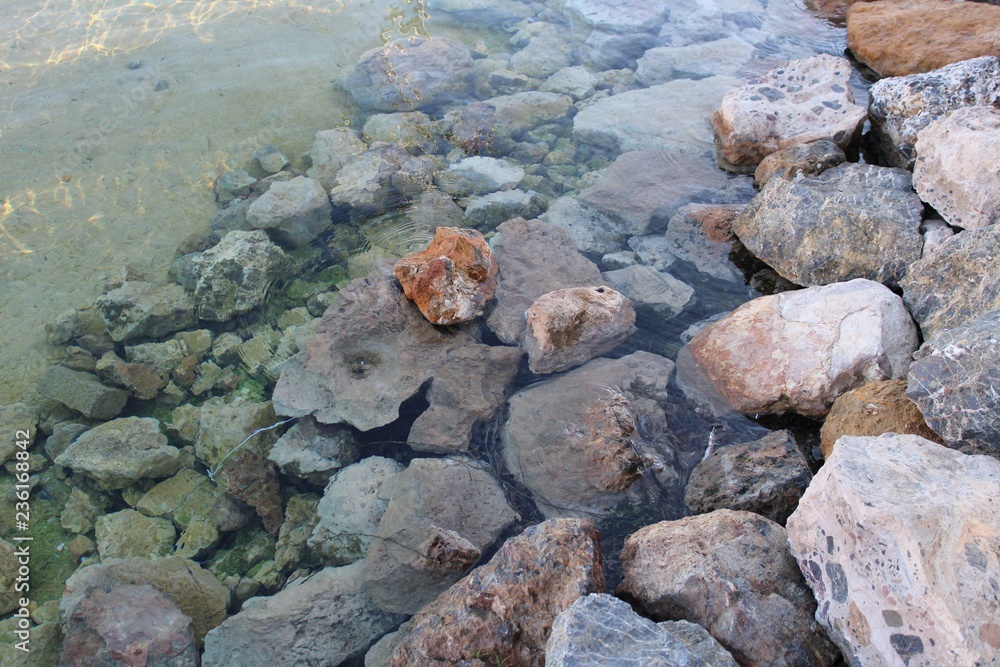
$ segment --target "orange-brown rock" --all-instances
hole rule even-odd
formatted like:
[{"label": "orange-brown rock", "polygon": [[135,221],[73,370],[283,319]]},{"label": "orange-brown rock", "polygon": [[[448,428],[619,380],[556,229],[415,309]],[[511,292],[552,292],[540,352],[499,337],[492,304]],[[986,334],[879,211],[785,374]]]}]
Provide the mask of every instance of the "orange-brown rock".
[{"label": "orange-brown rock", "polygon": [[1000,56],[1000,6],[977,2],[955,2],[951,0],[882,0],[878,2],[863,2],[852,5],[847,13],[847,40],[849,48],[859,60],[882,76],[893,77],[932,71],[952,63],[987,55]]},{"label": "orange-brown rock", "polygon": [[463,664],[495,664],[541,667],[545,664],[545,648],[555,617],[580,597],[592,593],[605,592],[605,582],[597,529],[589,519],[553,519],[529,528],[520,535],[507,541],[489,563],[476,569],[441,595],[411,619],[409,633],[398,642],[385,667],[442,667]]},{"label": "orange-brown rock", "polygon": [[434,324],[451,325],[469,321],[481,315],[486,304],[492,299],[496,286],[497,264],[492,257],[491,249],[480,232],[470,229],[440,227],[426,250],[405,256],[394,265],[394,273],[407,297],[414,301],[425,317]]},{"label": "orange-brown rock", "polygon": [[943,440],[926,423],[916,404],[905,396],[907,380],[889,380],[868,383],[837,398],[821,430],[821,448],[824,459],[829,458],[836,442],[842,435],[861,436],[877,436],[886,433],[914,434],[943,445]]}]

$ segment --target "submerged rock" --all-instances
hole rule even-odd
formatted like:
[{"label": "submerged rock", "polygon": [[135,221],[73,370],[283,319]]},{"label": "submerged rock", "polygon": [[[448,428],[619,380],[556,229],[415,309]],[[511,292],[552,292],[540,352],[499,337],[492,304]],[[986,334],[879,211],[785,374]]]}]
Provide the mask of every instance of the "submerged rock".
[{"label": "submerged rock", "polygon": [[593,593],[579,598],[556,618],[552,625],[552,633],[547,642],[545,655],[547,667],[575,667],[581,665],[615,665],[619,667],[677,667],[681,666],[716,667],[737,667],[737,662],[702,626],[686,621],[665,621],[657,624],[638,614],[625,602],[606,594]]},{"label": "submerged rock", "polygon": [[174,528],[169,520],[147,517],[131,508],[103,516],[95,523],[95,535],[98,551],[102,559],[137,557],[148,558],[168,555],[173,548],[176,535]]},{"label": "submerged rock", "polygon": [[354,130],[345,127],[321,131],[316,134],[311,150],[312,167],[307,171],[307,176],[318,180],[327,190],[334,185],[338,173],[343,166],[353,158],[367,150],[367,145],[359,138]]},{"label": "submerged rock", "polygon": [[496,158],[471,156],[449,166],[447,170],[440,172],[435,179],[436,184],[444,191],[454,195],[473,195],[512,190],[524,177],[526,171],[509,162]]},{"label": "submerged rock", "polygon": [[64,366],[52,366],[39,382],[38,393],[47,398],[53,399],[82,414],[87,417],[95,419],[111,419],[120,414],[128,400],[129,393],[121,389],[109,387],[100,382],[97,377],[89,373],[72,370]]},{"label": "submerged rock", "polygon": [[680,381],[686,392],[724,410],[726,405],[746,414],[779,414],[791,410],[807,416],[824,416],[839,394],[869,381],[904,378],[917,342],[916,328],[901,299],[882,285],[866,280],[858,280],[761,297],[746,303],[693,338],[679,353]]},{"label": "submerged rock", "polygon": [[564,196],[554,201],[539,219],[566,231],[575,247],[582,253],[604,254],[616,252],[622,248],[629,235],[623,225],[610,219],[607,215],[579,201],[578,197]]},{"label": "submerged rock", "polygon": [[754,53],[753,45],[736,36],[731,36],[720,39],[677,46],[666,46],[649,49],[637,62],[636,74],[638,79],[647,86],[657,85],[675,79],[703,78],[718,75],[736,75]]},{"label": "submerged rock", "polygon": [[313,483],[323,484],[337,471],[355,462],[358,456],[359,443],[349,428],[319,424],[310,416],[305,416],[287,431],[273,446],[268,455],[269,459],[278,465],[285,474],[303,478]]},{"label": "submerged rock", "polygon": [[406,633],[398,641],[384,667],[406,667],[412,665],[427,667],[446,667],[488,656],[501,663],[540,667],[545,664],[545,647],[555,618],[581,596],[605,591],[605,583],[598,533],[590,520],[555,519],[533,526],[506,542],[491,560],[454,585],[410,620]]},{"label": "submerged rock", "polygon": [[817,608],[796,564],[786,548],[787,534],[780,525],[750,512],[718,510],[708,514],[661,522],[642,529],[627,538],[622,554],[623,579],[616,592],[654,620],[687,620],[705,627],[741,664],[791,667],[804,664],[830,666],[840,655],[812,616]]},{"label": "submerged rock", "polygon": [[219,532],[229,532],[243,527],[250,519],[249,513],[206,476],[194,470],[184,469],[172,477],[161,482],[152,488],[135,503],[135,509],[148,516],[169,518],[179,529],[185,529],[193,523],[206,520],[212,522]]},{"label": "submerged rock", "polygon": [[666,248],[672,256],[692,264],[700,271],[721,280],[732,282],[742,282],[742,275],[729,259],[736,239],[732,226],[742,209],[742,205],[691,204],[681,208],[670,218],[664,236]]},{"label": "submerged rock", "polygon": [[195,268],[197,279],[194,295],[197,316],[202,319],[216,321],[225,321],[263,304],[272,285],[279,279],[281,269],[286,259],[285,253],[276,245],[270,241],[263,231],[230,231],[217,245],[201,254],[196,261]]},{"label": "submerged rock", "polygon": [[509,191],[495,192],[486,195],[473,198],[466,207],[462,220],[464,225],[485,229],[491,229],[503,222],[518,217],[533,219],[545,209],[547,202],[546,198],[531,190],[514,189]]},{"label": "submerged rock", "polygon": [[788,522],[789,546],[819,605],[816,616],[852,664],[906,664],[912,666],[993,664],[1000,659],[995,572],[1000,565],[1000,522],[995,491],[1000,483],[1000,462],[990,457],[964,455],[913,435],[886,434],[876,438],[845,436],[839,440],[831,458],[819,471]]},{"label": "submerged rock", "polygon": [[252,229],[268,229],[277,239],[297,248],[307,244],[329,228],[332,223],[332,208],[325,190],[318,180],[299,176],[288,181],[274,183],[263,195],[252,202],[246,212],[247,222]]},{"label": "submerged rock", "polygon": [[179,284],[160,286],[140,281],[128,281],[97,299],[95,305],[107,325],[109,334],[117,342],[145,337],[156,338],[196,324],[195,307],[190,296]]},{"label": "submerged rock", "polygon": [[855,104],[849,83],[852,69],[848,60],[828,55],[819,55],[790,62],[769,72],[762,77],[727,92],[720,107],[712,116],[719,167],[739,173],[752,173],[763,159],[772,153],[792,145],[826,139],[832,141],[845,151],[858,141],[866,115],[865,108]]},{"label": "submerged rock", "polygon": [[919,132],[932,122],[957,109],[970,106],[997,104],[1000,100],[1000,58],[988,56],[958,62],[926,73],[886,78],[876,82],[869,90],[869,116],[872,127],[871,132],[879,158],[883,164],[911,169],[915,159],[914,148]]},{"label": "submerged rock", "polygon": [[629,298],[638,310],[649,310],[661,317],[670,318],[679,314],[691,303],[694,296],[694,289],[671,275],[657,270],[652,267],[640,265],[634,265],[625,268],[603,273],[602,275],[609,284]]},{"label": "submerged rock", "polygon": [[349,209],[356,220],[363,220],[392,210],[431,187],[433,170],[430,162],[425,157],[414,157],[398,146],[387,144],[376,144],[375,146],[346,160],[343,166],[337,173],[334,186],[330,189],[330,200],[335,207]]}]

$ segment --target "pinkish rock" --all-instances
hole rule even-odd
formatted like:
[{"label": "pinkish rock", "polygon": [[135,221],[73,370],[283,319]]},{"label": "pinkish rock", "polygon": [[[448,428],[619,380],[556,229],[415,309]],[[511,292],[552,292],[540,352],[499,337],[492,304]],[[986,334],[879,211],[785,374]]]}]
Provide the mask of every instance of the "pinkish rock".
[{"label": "pinkish rock", "polygon": [[394,265],[394,273],[407,297],[416,303],[421,312],[432,324],[451,325],[470,321],[481,315],[487,303],[492,299],[496,286],[497,264],[492,256],[492,251],[479,231],[439,226],[431,243],[425,250],[405,256]]},{"label": "pinkish rock", "polygon": [[570,288],[550,292],[539,297],[527,311],[527,329],[523,344],[528,353],[530,371],[542,374],[566,370],[612,350],[624,341],[635,321],[635,313],[629,299],[611,288],[602,286]]}]

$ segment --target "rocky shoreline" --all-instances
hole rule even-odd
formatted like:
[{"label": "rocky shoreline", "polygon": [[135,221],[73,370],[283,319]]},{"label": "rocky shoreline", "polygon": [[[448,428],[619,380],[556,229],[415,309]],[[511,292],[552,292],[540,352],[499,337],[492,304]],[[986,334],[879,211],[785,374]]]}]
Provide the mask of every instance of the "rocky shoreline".
[{"label": "rocky shoreline", "polygon": [[[1000,7],[933,0],[883,0],[847,10],[847,41],[856,59],[883,77],[855,104],[856,70],[846,57],[794,53],[758,3],[645,3],[613,10],[592,0],[530,4],[505,1],[510,50],[422,36],[399,39],[364,54],[342,84],[358,104],[358,123],[319,132],[306,163],[267,145],[214,183],[219,214],[179,248],[166,285],[125,267],[92,306],[68,312],[46,330],[66,356],[39,383],[40,401],[1,406],[4,534],[12,537],[16,482],[30,488],[36,561],[29,614],[34,664],[305,665],[965,665],[1000,661],[1000,506],[1000,396],[1000,272],[996,258],[1000,206],[1000,59],[985,36],[945,59],[871,52],[871,14],[924,23],[944,11],[946,27],[1000,18]],[[0,607],[0,665],[17,664],[18,597],[3,593]],[[0,584],[9,589],[18,570],[14,543],[0,539]],[[457,0],[440,10],[459,22],[477,11]],[[32,434],[19,449],[15,431]]]}]

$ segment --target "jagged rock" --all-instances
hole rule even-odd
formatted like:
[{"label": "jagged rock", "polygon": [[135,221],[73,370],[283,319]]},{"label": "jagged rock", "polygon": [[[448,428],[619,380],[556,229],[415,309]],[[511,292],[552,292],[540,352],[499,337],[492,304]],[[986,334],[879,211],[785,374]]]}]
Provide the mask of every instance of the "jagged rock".
[{"label": "jagged rock", "polygon": [[[517,513],[509,506],[499,483],[484,465],[470,458],[415,459],[406,470],[393,477],[383,486],[381,494],[390,500],[365,558],[365,576],[367,591],[378,606],[388,612],[413,614],[462,577],[471,563],[464,557],[452,564],[447,557],[434,559],[428,549],[434,542],[427,540],[442,530],[455,532],[473,548],[481,552],[493,544],[502,532],[518,518]],[[456,498],[463,498],[461,503],[452,502]]]},{"label": "jagged rock", "polygon": [[818,603],[817,617],[851,664],[904,664],[915,667],[950,664],[960,665],[991,664],[1000,660],[995,573],[1000,565],[1000,524],[995,491],[1000,483],[1000,464],[993,457],[964,455],[913,435],[886,434],[876,438],[845,436],[839,440],[831,458],[819,471],[788,522],[788,544]]},{"label": "jagged rock", "polygon": [[607,594],[595,593],[579,598],[556,618],[552,626],[552,632],[546,644],[545,658],[547,667],[572,667],[580,665],[614,665],[621,667],[738,667],[731,655],[701,626],[685,621],[668,621],[656,623],[635,613],[628,604]]},{"label": "jagged rock", "polygon": [[712,139],[711,128],[707,120],[720,103],[726,91],[740,83],[738,79],[730,76],[713,76],[699,80],[680,79],[642,89],[625,92],[602,99],[588,106],[573,118],[573,135],[579,142],[591,144],[616,153],[655,150],[677,153],[701,153],[710,148]]},{"label": "jagged rock", "polygon": [[231,169],[223,173],[215,182],[213,187],[216,195],[216,200],[221,204],[225,204],[237,198],[246,198],[250,193],[252,187],[256,183],[257,179],[249,175],[245,170],[237,169]]},{"label": "jagged rock", "polygon": [[127,509],[102,516],[95,524],[95,534],[98,550],[102,558],[155,557],[168,555],[173,548],[176,535],[174,528],[169,520],[148,517],[132,509]]},{"label": "jagged rock", "polygon": [[944,240],[954,235],[955,231],[943,221],[939,219],[930,218],[923,221],[921,228],[921,232],[924,240],[924,244],[921,257],[928,257],[936,251]]},{"label": "jagged rock", "polygon": [[919,231],[923,207],[911,188],[911,175],[900,169],[844,163],[817,176],[792,180],[772,179],[734,221],[733,229],[747,249],[793,283],[810,287],[865,277],[894,287],[905,274],[910,264],[920,258],[923,242]]},{"label": "jagged rock", "polygon": [[875,83],[869,90],[869,111],[875,147],[882,164],[911,169],[914,162],[914,146],[920,131],[932,122],[957,109],[970,106],[997,104],[1000,100],[1000,58],[988,56],[958,62],[926,73],[886,78]]},{"label": "jagged rock", "polygon": [[883,77],[901,76],[934,70],[949,64],[986,55],[1000,56],[1000,7],[978,2],[956,5],[947,0],[890,0],[886,2],[862,2],[854,4],[847,12],[847,45],[857,59]]},{"label": "jagged rock", "polygon": [[174,284],[159,286],[144,281],[128,281],[97,299],[95,305],[105,322],[112,338],[117,342],[144,337],[156,338],[196,324],[195,308],[190,296],[180,285]]},{"label": "jagged rock", "polygon": [[616,593],[632,602],[637,609],[654,620],[687,620],[705,627],[741,664],[778,666],[809,665],[832,665],[839,656],[836,649],[813,618],[817,606],[786,547],[787,534],[780,525],[750,512],[718,510],[711,513],[649,525],[628,537],[621,555],[623,578]]},{"label": "jagged rock", "polygon": [[181,611],[171,599],[148,584],[120,584],[90,588],[71,610],[64,613],[63,624],[64,639],[59,664],[68,666],[83,665],[162,665],[166,667],[197,667],[199,660],[191,619]]},{"label": "jagged rock", "polygon": [[685,503],[695,514],[704,514],[719,509],[742,510],[755,513],[783,525],[796,506],[812,477],[808,464],[789,431],[785,430],[772,433],[757,441],[716,449],[696,466],[692,472],[685,493]]},{"label": "jagged rock", "polygon": [[314,575],[291,584],[274,596],[253,598],[245,603],[241,611],[210,632],[206,638],[202,665],[223,667],[237,663],[251,667],[278,664],[339,664],[349,657],[366,649],[370,643],[399,624],[404,617],[379,610],[364,590],[361,564],[335,568],[326,568]]},{"label": "jagged rock", "polygon": [[356,462],[358,455],[358,441],[347,427],[329,426],[317,423],[311,416],[305,416],[287,431],[272,447],[268,456],[286,474],[306,479],[315,484],[324,484],[336,471]]},{"label": "jagged rock", "polygon": [[61,620],[64,628],[94,591],[111,591],[115,586],[128,585],[141,586],[147,584],[169,598],[185,616],[191,620],[195,642],[200,645],[207,632],[223,621],[230,599],[228,590],[196,562],[172,556],[155,559],[142,558],[106,559],[100,563],[80,568],[69,578],[59,607]]},{"label": "jagged rock", "polygon": [[466,207],[462,220],[466,226],[490,229],[507,220],[519,217],[527,219],[532,219],[542,212],[546,202],[545,198],[533,191],[527,191],[516,189],[502,192],[494,192],[486,195],[473,198]]},{"label": "jagged rock", "polygon": [[183,469],[173,477],[159,483],[143,495],[134,505],[135,509],[148,516],[170,518],[179,529],[185,529],[194,522],[206,520],[211,521],[220,532],[227,532],[239,529],[249,521],[249,513],[204,475],[191,469]]},{"label": "jagged rock", "polygon": [[633,251],[639,263],[645,266],[661,271],[668,269],[677,259],[671,250],[672,245],[662,233],[633,236],[628,240],[628,245]]},{"label": "jagged rock", "polygon": [[312,167],[307,171],[307,175],[311,178],[317,179],[327,190],[335,184],[337,174],[343,166],[353,158],[367,150],[366,144],[358,138],[356,132],[348,128],[337,128],[329,130],[321,131],[316,134],[311,150]]},{"label": "jagged rock", "polygon": [[527,312],[527,330],[522,343],[529,356],[529,368],[532,372],[542,374],[557,372],[572,368],[612,350],[624,341],[635,322],[635,313],[628,298],[608,287],[575,287],[549,292],[536,299]]},{"label": "jagged rock", "polygon": [[196,263],[197,283],[193,294],[198,318],[215,321],[225,321],[259,306],[264,302],[271,287],[279,278],[281,269],[286,259],[285,253],[276,245],[270,241],[264,231],[230,231],[217,245],[201,254]]},{"label": "jagged rock", "polygon": [[281,171],[290,165],[289,159],[278,149],[272,145],[268,145],[254,151],[251,155],[252,158],[265,173],[269,175],[277,173]]},{"label": "jagged rock", "polygon": [[330,196],[333,206],[341,208],[350,208],[355,219],[364,219],[384,213],[398,207],[408,199],[431,187],[433,182],[431,165],[426,158],[414,157],[396,145],[378,144],[370,149],[350,158],[337,173],[335,184],[330,190]]},{"label": "jagged rock", "polygon": [[778,177],[793,180],[800,174],[807,176],[817,175],[846,161],[844,151],[834,142],[825,139],[821,139],[807,143],[798,143],[771,153],[760,162],[754,173],[754,186],[759,189],[763,188],[771,178]]},{"label": "jagged rock", "polygon": [[940,438],[927,424],[916,404],[905,395],[908,383],[904,380],[887,380],[867,383],[838,397],[824,421],[821,431],[820,447],[824,459],[829,459],[839,438],[845,435],[856,436],[877,436],[886,433],[914,434],[939,443]]},{"label": "jagged rock", "polygon": [[735,76],[754,53],[753,45],[736,36],[730,36],[725,38],[679,46],[666,46],[649,49],[637,62],[636,77],[647,86],[662,84],[674,79],[703,78],[718,75]]},{"label": "jagged rock", "polygon": [[958,108],[920,130],[915,147],[917,157],[914,165],[913,184],[921,200],[932,206],[948,224],[966,229],[976,229],[1000,222],[1000,192],[996,186],[997,156],[1000,151],[1000,110],[987,106]]},{"label": "jagged rock", "polygon": [[948,446],[972,454],[986,454],[1000,459],[1000,396],[996,393],[1000,383],[1000,313],[998,309],[951,329],[940,331],[926,341],[915,354],[909,371],[906,396],[915,403],[931,428],[940,435]]},{"label": "jagged rock", "polygon": [[412,664],[427,667],[445,667],[484,658],[506,664],[540,667],[545,663],[545,645],[555,618],[581,596],[605,591],[605,582],[597,531],[590,520],[557,519],[541,523],[508,540],[491,560],[451,587],[411,620],[406,635],[399,638],[384,667],[405,667]]},{"label": "jagged rock", "polygon": [[628,236],[622,225],[613,221],[606,215],[579,201],[577,197],[565,196],[554,201],[539,219],[566,231],[575,247],[582,253],[604,254],[616,252],[622,248]]},{"label": "jagged rock", "polygon": [[127,417],[106,422],[84,433],[67,447],[56,459],[57,464],[87,475],[95,479],[106,489],[120,489],[140,479],[165,477],[176,473],[182,463],[180,450],[168,444],[167,438],[161,431],[160,423],[154,418]]},{"label": "jagged rock", "polygon": [[943,241],[934,253],[912,264],[906,276],[901,282],[904,301],[920,327],[925,339],[929,339],[941,331],[953,328],[993,310],[1000,309],[1000,273],[996,259],[997,249],[1000,245],[1000,225],[993,225],[982,229],[965,231]]},{"label": "jagged rock", "polygon": [[72,488],[60,516],[60,525],[67,531],[71,533],[84,534],[90,532],[99,518],[104,515],[108,508],[112,503],[111,499],[103,493],[91,491],[84,491],[79,488]]},{"label": "jagged rock", "polygon": [[509,399],[509,416],[502,434],[504,460],[511,473],[531,491],[539,509],[547,518],[607,511],[624,498],[623,493],[640,478],[647,463],[639,454],[632,441],[635,425],[646,418],[655,423],[664,421],[662,408],[648,399],[649,391],[665,398],[667,384],[675,365],[670,360],[644,352],[636,352],[620,359],[596,359],[568,373],[523,389]]},{"label": "jagged rock", "polygon": [[407,255],[395,263],[393,271],[407,297],[413,301],[427,320],[434,324],[452,325],[470,321],[480,316],[495,292],[498,267],[492,256],[492,251],[480,232],[475,230],[441,227],[436,230],[434,238],[425,250]]},{"label": "jagged rock", "polygon": [[447,113],[444,120],[449,129],[446,134],[447,139],[459,148],[467,155],[489,154],[494,155],[505,155],[513,151],[515,145],[509,129],[497,122],[497,108],[488,102],[471,102]]},{"label": "jagged rock", "polygon": [[219,471],[220,483],[228,494],[252,507],[261,518],[265,529],[272,535],[277,533],[282,526],[283,519],[282,502],[276,466],[266,458],[264,454],[248,450],[240,450],[233,455]]},{"label": "jagged rock", "polygon": [[473,342],[466,332],[449,333],[430,324],[405,296],[394,278],[383,272],[353,281],[339,291],[339,299],[325,313],[304,350],[285,362],[273,396],[275,408],[280,414],[300,417],[311,413],[321,423],[348,423],[363,431],[390,423],[398,417],[400,404],[417,393],[440,369],[446,354],[453,349]]},{"label": "jagged rock", "polygon": [[670,275],[644,265],[634,265],[625,268],[606,272],[602,274],[607,283],[628,297],[639,310],[647,309],[663,317],[670,318],[680,313],[693,299],[695,289]]},{"label": "jagged rock", "polygon": [[579,201],[606,216],[631,235],[649,234],[662,230],[674,214],[682,207],[691,203],[742,203],[750,200],[755,195],[749,178],[729,176],[701,157],[655,151],[641,150],[621,155],[595,184],[582,191],[578,197]]},{"label": "jagged rock", "polygon": [[572,52],[574,46],[564,38],[565,32],[563,27],[543,21],[537,21],[527,24],[517,32],[511,40],[512,44],[520,47],[510,58],[511,69],[532,78],[546,79],[556,72],[571,65],[573,61]]},{"label": "jagged rock", "polygon": [[345,87],[362,107],[382,111],[408,111],[468,98],[472,91],[472,57],[467,47],[460,42],[439,36],[432,39],[411,36],[406,41],[392,42],[365,52],[345,82]]},{"label": "jagged rock", "polygon": [[413,450],[443,453],[467,452],[479,423],[488,423],[503,404],[508,390],[518,373],[523,352],[518,348],[472,344],[457,348],[447,353],[427,392],[430,407],[417,418],[409,432],[407,443]]},{"label": "jagged rock", "polygon": [[287,181],[275,183],[260,197],[252,202],[246,212],[247,222],[252,229],[270,229],[276,238],[294,247],[300,247],[307,244],[332,225],[332,209],[326,192],[320,182],[314,179],[300,176]]},{"label": "jagged rock", "polygon": [[175,368],[186,358],[192,354],[186,343],[178,338],[167,341],[126,346],[126,357],[129,362],[147,365],[153,367],[160,376],[169,377]]},{"label": "jagged rock", "polygon": [[765,296],[746,303],[693,338],[678,354],[679,380],[686,393],[724,410],[726,406],[747,414],[779,414],[791,410],[807,416],[825,416],[837,396],[868,381],[904,378],[913,352],[917,347],[917,331],[901,299],[882,285],[862,279]]},{"label": "jagged rock", "polygon": [[598,267],[578,252],[565,230],[543,222],[514,219],[501,224],[491,244],[495,259],[500,268],[495,296],[495,304],[487,319],[487,324],[502,341],[509,344],[518,344],[525,332],[525,312],[538,297],[548,292],[570,287],[598,286],[603,284]]},{"label": "jagged rock", "polygon": [[201,559],[211,553],[220,541],[220,535],[214,521],[200,518],[192,521],[181,533],[177,540],[174,551],[175,555],[182,558]]},{"label": "jagged rock", "polygon": [[793,145],[825,139],[832,141],[845,151],[858,141],[866,115],[865,108],[855,104],[849,83],[852,69],[848,60],[824,54],[790,62],[749,83],[741,85],[727,92],[712,119],[715,135],[716,156],[720,167],[739,173],[753,173],[762,160],[770,154]]},{"label": "jagged rock", "polygon": [[403,466],[391,459],[374,456],[342,469],[331,478],[317,507],[318,521],[308,539],[309,546],[319,550],[328,561],[338,565],[347,565],[364,558],[378,528],[378,523],[388,504],[388,500],[382,490],[386,481],[404,470]]}]

